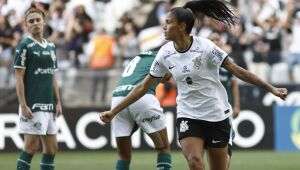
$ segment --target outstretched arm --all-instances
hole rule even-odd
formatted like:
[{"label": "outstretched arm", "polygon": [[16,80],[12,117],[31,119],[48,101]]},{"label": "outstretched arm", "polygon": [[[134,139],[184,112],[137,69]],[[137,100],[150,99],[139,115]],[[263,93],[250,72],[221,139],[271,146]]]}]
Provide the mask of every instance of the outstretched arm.
[{"label": "outstretched arm", "polygon": [[287,93],[288,92],[286,88],[277,88],[273,86],[269,83],[264,81],[260,78],[254,74],[240,67],[234,63],[227,57],[224,62],[223,65],[224,68],[233,74],[240,79],[244,81],[260,87],[270,92],[276,96],[280,97],[283,100],[285,100]]},{"label": "outstretched arm", "polygon": [[123,100],[123,101],[109,111],[106,111],[99,114],[101,120],[106,123],[110,122],[116,114],[117,114],[125,108],[127,107],[139,99],[145,94],[152,84],[156,78],[153,77],[149,75],[147,75],[144,80],[137,85]]},{"label": "outstretched arm", "polygon": [[238,83],[236,79],[232,79],[231,82],[231,86],[232,100],[233,114],[233,118],[235,118],[239,115],[240,109],[240,95],[239,90]]}]

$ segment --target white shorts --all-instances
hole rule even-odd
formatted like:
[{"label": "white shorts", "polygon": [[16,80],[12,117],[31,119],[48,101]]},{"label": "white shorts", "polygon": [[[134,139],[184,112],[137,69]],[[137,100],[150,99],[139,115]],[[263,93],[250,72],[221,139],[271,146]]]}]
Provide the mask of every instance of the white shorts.
[{"label": "white shorts", "polygon": [[[147,134],[156,132],[161,130],[166,127],[166,119],[163,110],[160,106],[158,99],[152,94],[146,94],[140,99],[123,110],[113,118],[112,123],[112,130],[115,136],[118,137],[131,136],[135,129],[134,129],[136,124]],[[112,108],[122,101],[124,97],[113,97],[112,102]]]},{"label": "white shorts", "polygon": [[20,133],[23,134],[42,135],[50,135],[57,134],[57,130],[56,121],[54,114],[55,113],[47,112],[41,112],[43,111],[35,112],[33,114],[33,118],[31,119],[29,119],[25,117],[21,114],[21,111],[19,111],[20,119]]}]

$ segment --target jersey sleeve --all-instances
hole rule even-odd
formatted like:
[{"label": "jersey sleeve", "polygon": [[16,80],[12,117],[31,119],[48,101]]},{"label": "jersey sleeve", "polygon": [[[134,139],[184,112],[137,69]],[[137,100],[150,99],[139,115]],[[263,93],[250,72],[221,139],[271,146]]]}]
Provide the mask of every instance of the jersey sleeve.
[{"label": "jersey sleeve", "polygon": [[208,40],[209,45],[210,49],[209,54],[211,60],[210,61],[216,66],[221,67],[221,66],[223,63],[225,59],[228,55],[225,51],[213,43],[212,41]]},{"label": "jersey sleeve", "polygon": [[21,68],[26,69],[26,61],[28,56],[27,54],[28,52],[27,47],[25,43],[20,43],[17,47],[15,51],[14,64],[14,68]]},{"label": "jersey sleeve", "polygon": [[165,50],[161,49],[160,49],[155,58],[151,66],[150,71],[150,75],[154,77],[164,77],[165,73],[166,75],[167,70],[162,60],[163,58],[163,51]]}]

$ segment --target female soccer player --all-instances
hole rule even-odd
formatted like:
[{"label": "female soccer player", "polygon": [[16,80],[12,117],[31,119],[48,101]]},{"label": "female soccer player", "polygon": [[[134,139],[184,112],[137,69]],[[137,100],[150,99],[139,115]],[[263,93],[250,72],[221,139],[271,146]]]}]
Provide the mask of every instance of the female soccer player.
[{"label": "female soccer player", "polygon": [[[164,170],[168,170],[172,169],[171,161],[170,148],[167,135],[166,123],[166,119],[158,100],[155,96],[155,89],[161,79],[158,79],[148,90],[145,95],[136,102],[132,104],[120,112],[112,121],[112,130],[116,139],[118,154],[119,158],[116,164],[116,170],[129,170],[131,158],[131,136],[139,126],[145,133],[147,133],[152,140],[158,153],[157,158],[157,169]],[[132,89],[148,75],[151,65],[156,55],[157,51],[146,51],[133,58],[128,64],[124,70],[120,78],[117,86],[113,92],[112,108],[124,99]],[[172,76],[168,73],[166,79]]]},{"label": "female soccer player", "polygon": [[109,111],[100,113],[100,118],[105,122],[109,122],[118,113],[126,107],[144,95],[147,90],[157,78],[164,76],[167,71],[171,73],[177,84],[178,89],[177,104],[177,121],[176,123],[180,145],[183,153],[191,170],[201,170],[205,168],[203,158],[205,146],[207,146],[210,170],[227,170],[227,148],[231,126],[230,128],[229,118],[232,114],[232,109],[228,101],[226,91],[219,79],[219,67],[223,67],[237,77],[247,82],[258,86],[270,92],[284,100],[287,95],[287,88],[277,88],[259,78],[255,75],[233,63],[229,58],[226,52],[207,39],[189,35],[194,25],[195,18],[198,13],[203,13],[209,17],[229,25],[235,23],[235,16],[227,7],[223,2],[215,0],[203,0],[201,1],[188,1],[184,7],[178,7],[174,8],[167,14],[164,27],[163,27],[165,39],[170,41],[161,48],[152,64],[149,75],[121,102]]},{"label": "female soccer player", "polygon": [[57,59],[54,44],[44,39],[43,34],[43,28],[45,24],[45,14],[42,10],[32,7],[25,12],[25,20],[29,35],[21,41],[16,50],[14,68],[15,68],[16,88],[18,99],[20,104],[19,108],[20,122],[20,133],[24,134],[25,144],[17,162],[17,169],[28,170],[33,156],[39,147],[39,140],[41,139],[43,146],[43,153],[40,165],[41,169],[53,170],[55,166],[54,159],[56,153],[58,149],[57,138],[56,139],[57,130],[55,118],[62,114],[62,108],[60,100],[58,87],[55,72],[57,69]]}]

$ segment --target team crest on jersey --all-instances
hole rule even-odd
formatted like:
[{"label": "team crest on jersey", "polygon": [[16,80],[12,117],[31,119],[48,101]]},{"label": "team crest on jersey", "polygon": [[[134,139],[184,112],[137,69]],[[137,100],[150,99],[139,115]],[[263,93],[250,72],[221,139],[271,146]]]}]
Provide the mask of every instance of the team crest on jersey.
[{"label": "team crest on jersey", "polygon": [[182,120],[180,124],[180,132],[185,132],[190,129],[189,128],[189,127],[187,123],[189,122],[187,121]]},{"label": "team crest on jersey", "polygon": [[42,126],[41,122],[35,122],[33,125],[34,128],[38,130],[41,130]]},{"label": "team crest on jersey", "polygon": [[201,63],[201,56],[200,56],[196,57],[196,58],[192,60],[194,64],[193,67],[196,69],[200,69],[202,64]]},{"label": "team crest on jersey", "polygon": [[56,56],[53,50],[51,50],[51,57],[54,63],[55,60],[56,62]]}]

